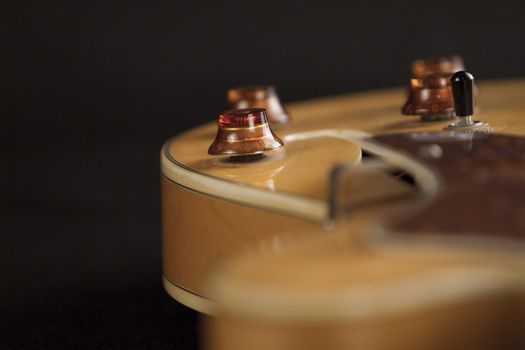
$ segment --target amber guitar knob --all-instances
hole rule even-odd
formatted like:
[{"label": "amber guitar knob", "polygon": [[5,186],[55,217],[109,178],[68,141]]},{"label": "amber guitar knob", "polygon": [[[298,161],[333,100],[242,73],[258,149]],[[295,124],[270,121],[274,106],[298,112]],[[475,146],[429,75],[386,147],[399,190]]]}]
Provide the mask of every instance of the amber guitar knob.
[{"label": "amber guitar knob", "polygon": [[406,103],[402,108],[402,113],[408,115],[420,115],[423,121],[434,121],[450,119],[454,117],[454,107],[450,79],[450,74],[442,74],[432,75],[421,78],[415,78],[411,79],[410,93]]},{"label": "amber guitar knob", "polygon": [[463,59],[459,56],[448,56],[446,57],[440,57],[425,59],[420,59],[412,62],[411,68],[412,72],[412,76],[416,78],[420,78],[425,77],[431,75],[449,73],[447,74],[452,74],[458,71],[465,70]]},{"label": "amber guitar knob", "polygon": [[271,129],[265,109],[259,108],[252,108],[248,109],[238,109],[225,111],[218,116],[218,130],[214,141],[208,149],[209,155],[218,155],[241,156],[255,155],[278,149],[284,145],[282,141],[275,135]]},{"label": "amber guitar knob", "polygon": [[248,86],[235,88],[228,91],[228,102],[231,109],[262,108],[266,109],[267,115],[269,120],[272,125],[278,124],[289,123],[290,119],[289,113],[285,110],[280,101],[274,86]]}]

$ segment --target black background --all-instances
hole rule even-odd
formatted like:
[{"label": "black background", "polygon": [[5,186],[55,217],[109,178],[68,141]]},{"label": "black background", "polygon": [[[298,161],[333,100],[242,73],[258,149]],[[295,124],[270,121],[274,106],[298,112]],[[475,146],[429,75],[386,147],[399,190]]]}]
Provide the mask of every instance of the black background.
[{"label": "black background", "polygon": [[225,106],[226,89],[247,84],[275,84],[284,102],[361,90],[407,84],[411,59],[460,53],[477,79],[525,76],[525,7],[519,2],[369,1],[319,2],[247,1],[239,3],[186,1],[146,2],[43,2],[18,2],[8,8],[9,46],[3,49],[9,60],[2,84],[8,107],[2,118],[7,131],[3,151],[8,178],[0,250],[0,348],[145,349],[195,348],[197,344],[197,315],[168,298],[160,286],[159,148],[169,136],[214,118]]}]

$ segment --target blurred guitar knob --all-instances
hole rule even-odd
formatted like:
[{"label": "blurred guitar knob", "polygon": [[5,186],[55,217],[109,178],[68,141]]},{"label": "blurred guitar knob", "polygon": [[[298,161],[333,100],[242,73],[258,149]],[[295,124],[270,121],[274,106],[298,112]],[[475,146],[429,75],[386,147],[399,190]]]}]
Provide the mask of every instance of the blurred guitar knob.
[{"label": "blurred guitar knob", "polygon": [[270,123],[275,124],[281,124],[290,122],[290,117],[287,111],[283,108],[275,89],[273,86],[252,86],[248,87],[240,87],[228,90],[228,102],[231,109],[260,108],[266,109]]},{"label": "blurred guitar knob", "polygon": [[460,71],[465,70],[464,62],[461,56],[450,56],[446,57],[441,57],[426,59],[422,59],[413,61],[411,67],[412,77],[417,78],[422,78],[431,75],[441,74],[448,73],[451,75],[456,72]]},{"label": "blurred guitar knob", "polygon": [[276,150],[284,145],[282,141],[271,130],[267,115],[266,110],[262,108],[251,108],[247,109],[237,109],[225,111],[218,116],[218,130],[214,141],[208,149],[208,154],[213,155],[245,156],[261,154],[268,151]]},{"label": "blurred guitar knob", "polygon": [[421,78],[411,78],[410,93],[406,103],[402,108],[402,113],[408,115],[420,115],[423,121],[432,121],[445,120],[454,118],[454,104],[450,80],[450,74],[446,73],[442,74],[432,75]]}]

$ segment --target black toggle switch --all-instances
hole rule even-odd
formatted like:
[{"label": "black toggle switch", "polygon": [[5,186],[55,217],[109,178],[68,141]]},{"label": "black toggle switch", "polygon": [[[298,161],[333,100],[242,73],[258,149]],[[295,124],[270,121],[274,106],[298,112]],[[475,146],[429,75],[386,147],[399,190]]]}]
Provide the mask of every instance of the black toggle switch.
[{"label": "black toggle switch", "polygon": [[473,93],[474,79],[473,75],[468,72],[464,71],[459,71],[452,75],[451,80],[451,84],[453,93],[453,97],[455,106],[455,110],[456,116],[461,117],[472,116],[474,113],[474,106]]},{"label": "black toggle switch", "polygon": [[445,130],[465,131],[469,131],[491,132],[491,128],[486,122],[475,120],[472,117],[474,113],[474,76],[468,72],[464,71],[460,71],[453,74],[451,78],[451,84],[453,96],[455,113],[458,118],[456,121],[445,127]]}]

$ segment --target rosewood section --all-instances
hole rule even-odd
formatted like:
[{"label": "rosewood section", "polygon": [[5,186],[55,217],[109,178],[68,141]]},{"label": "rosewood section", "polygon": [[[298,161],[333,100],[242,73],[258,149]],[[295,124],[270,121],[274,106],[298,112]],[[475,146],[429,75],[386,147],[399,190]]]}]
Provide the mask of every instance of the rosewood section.
[{"label": "rosewood section", "polygon": [[375,140],[409,154],[435,168],[442,179],[442,185],[439,193],[430,205],[410,218],[393,226],[396,231],[412,234],[421,233],[437,233],[447,235],[479,235],[515,239],[525,241],[525,138],[505,135],[473,133],[412,133],[377,136]]}]

